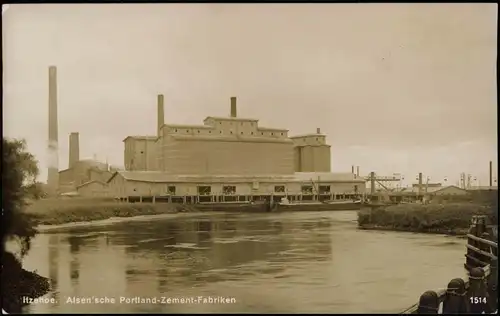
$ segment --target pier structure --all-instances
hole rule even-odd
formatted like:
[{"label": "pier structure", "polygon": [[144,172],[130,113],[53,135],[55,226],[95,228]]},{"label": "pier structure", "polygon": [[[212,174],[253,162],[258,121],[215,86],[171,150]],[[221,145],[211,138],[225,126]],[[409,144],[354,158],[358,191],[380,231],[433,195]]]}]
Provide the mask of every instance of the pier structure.
[{"label": "pier structure", "polygon": [[467,237],[466,252],[465,256],[466,260],[464,267],[466,276],[455,278],[449,281],[446,289],[435,291],[434,290],[426,291],[420,296],[419,302],[402,312],[402,314],[498,314],[498,228],[497,223],[490,225],[486,216],[473,216]]}]

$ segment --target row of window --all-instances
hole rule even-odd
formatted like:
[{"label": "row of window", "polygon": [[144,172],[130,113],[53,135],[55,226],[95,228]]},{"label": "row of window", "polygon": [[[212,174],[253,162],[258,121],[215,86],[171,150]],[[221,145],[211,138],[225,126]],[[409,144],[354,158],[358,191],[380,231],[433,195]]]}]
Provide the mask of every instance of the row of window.
[{"label": "row of window", "polygon": [[[185,130],[186,133],[190,133],[190,130],[188,129]],[[174,129],[174,132],[178,132],[180,131],[178,129]],[[210,130],[207,132],[210,134],[213,132]],[[273,137],[275,133],[273,132],[271,132],[271,134]],[[285,134],[282,132],[279,134],[282,136]],[[224,131],[219,131],[219,134],[222,134],[223,132]],[[197,133],[201,133],[200,130],[197,130]],[[240,132],[241,135],[244,135],[244,132]],[[251,135],[254,135],[254,132],[250,132]],[[264,135],[264,132],[259,133],[262,135]],[[233,134],[233,131],[230,131],[230,134]],[[183,131],[181,130],[180,130],[181,133]]]},{"label": "row of window", "polygon": [[[320,185],[317,189],[311,185],[305,185],[301,187],[301,192],[304,194],[331,194],[331,189],[329,185]],[[237,193],[236,186],[223,186],[222,191],[223,195],[233,195]],[[198,186],[198,195],[211,195],[211,186]],[[284,185],[275,185],[274,188],[274,192],[279,193],[283,193],[287,191]],[[176,186],[167,186],[167,194],[172,195],[176,195]],[[355,193],[359,190],[356,184],[354,188]]]}]

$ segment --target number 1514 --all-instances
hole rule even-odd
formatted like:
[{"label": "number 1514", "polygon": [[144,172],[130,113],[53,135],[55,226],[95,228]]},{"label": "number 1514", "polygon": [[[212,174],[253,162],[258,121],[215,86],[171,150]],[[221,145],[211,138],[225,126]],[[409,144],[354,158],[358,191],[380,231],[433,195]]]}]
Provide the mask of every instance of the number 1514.
[{"label": "number 1514", "polygon": [[485,304],[487,302],[486,297],[470,297],[470,302],[473,304],[479,304],[483,303]]}]

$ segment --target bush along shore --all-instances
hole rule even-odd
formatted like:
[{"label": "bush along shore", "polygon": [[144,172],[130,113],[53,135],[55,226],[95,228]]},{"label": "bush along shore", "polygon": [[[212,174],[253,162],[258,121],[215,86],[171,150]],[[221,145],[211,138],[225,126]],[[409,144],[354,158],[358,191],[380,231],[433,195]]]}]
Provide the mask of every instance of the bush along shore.
[{"label": "bush along shore", "polygon": [[492,206],[472,203],[451,203],[449,204],[403,204],[385,207],[369,209],[365,209],[358,212],[358,227],[361,229],[398,231],[441,234],[462,236],[467,234],[471,219],[473,215],[485,215],[489,217],[490,223],[496,223],[496,212]]},{"label": "bush along shore", "polygon": [[119,217],[129,217],[149,215],[172,214],[183,212],[194,212],[198,211],[194,207],[187,205],[180,205],[164,203],[134,203],[118,202],[111,199],[97,199],[71,198],[69,199],[47,199],[37,200],[27,208],[26,212],[36,225],[57,225],[78,222],[86,222],[109,219]]}]

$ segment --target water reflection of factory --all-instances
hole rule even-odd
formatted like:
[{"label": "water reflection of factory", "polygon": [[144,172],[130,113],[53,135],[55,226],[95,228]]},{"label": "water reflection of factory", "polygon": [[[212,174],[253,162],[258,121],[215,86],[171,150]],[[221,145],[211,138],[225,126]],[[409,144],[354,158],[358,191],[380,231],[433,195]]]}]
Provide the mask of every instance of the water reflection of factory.
[{"label": "water reflection of factory", "polygon": [[[66,235],[48,235],[49,267],[48,275],[51,279],[55,297],[75,296],[80,297],[97,296],[128,297],[154,295],[173,291],[179,295],[185,295],[195,286],[228,281],[232,279],[251,277],[254,273],[274,275],[285,272],[287,260],[300,260],[300,252],[288,253],[306,248],[307,253],[301,254],[309,259],[313,256],[316,261],[331,260],[331,245],[330,236],[315,233],[315,230],[324,226],[325,222],[298,223],[290,221],[263,219],[239,220],[230,216],[174,221],[151,222],[146,223],[134,222],[113,226],[113,230],[103,228],[82,229],[75,230]],[[89,306],[86,311],[107,311],[106,306]],[[60,303],[56,310],[65,311],[70,307]]]},{"label": "water reflection of factory", "polygon": [[[289,136],[289,129],[260,126],[259,120],[237,116],[237,98],[231,97],[229,117],[209,116],[199,125],[164,124],[164,100],[163,95],[158,95],[157,126],[153,136],[129,136],[124,139],[124,171],[93,160],[80,160],[79,133],[70,133],[69,168],[58,172],[57,159],[49,167],[49,186],[58,187],[60,192],[69,193],[75,191],[80,195],[95,196],[107,195],[114,197],[190,196],[205,197],[223,196],[229,199],[245,200],[250,196],[286,195],[303,199],[318,199],[320,195],[334,198],[338,195],[361,194],[365,192],[365,180],[354,173],[331,173],[331,149],[320,129],[314,133],[298,136]],[[57,76],[55,67],[49,67],[49,146],[52,151],[57,151],[58,134],[57,123]]]}]

